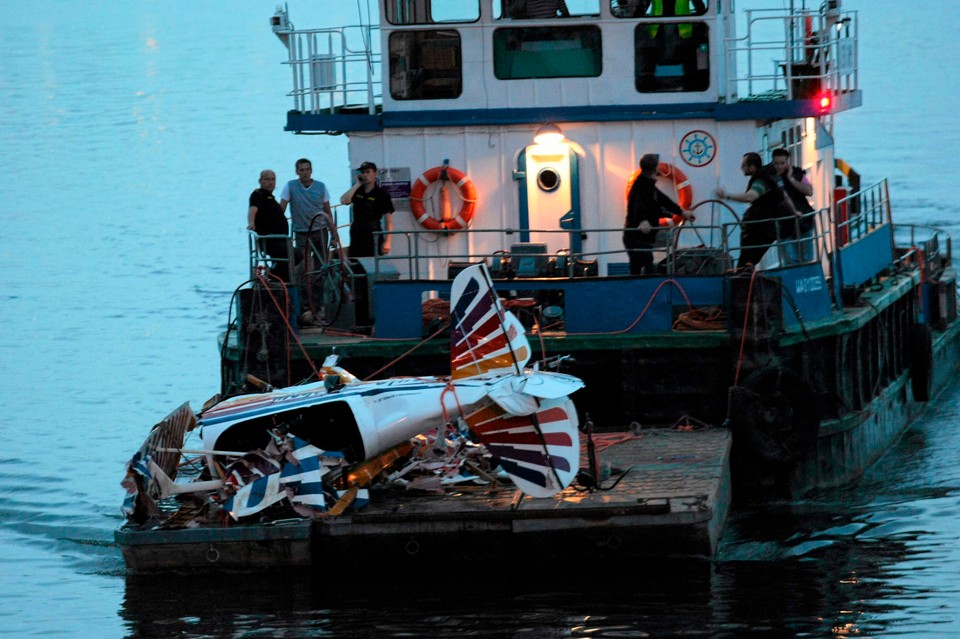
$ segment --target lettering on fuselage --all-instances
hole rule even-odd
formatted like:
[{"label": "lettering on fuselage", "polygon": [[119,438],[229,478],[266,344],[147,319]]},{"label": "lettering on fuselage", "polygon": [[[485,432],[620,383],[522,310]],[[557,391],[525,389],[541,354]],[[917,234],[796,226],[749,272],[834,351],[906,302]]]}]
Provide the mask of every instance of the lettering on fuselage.
[{"label": "lettering on fuselage", "polygon": [[812,292],[822,290],[824,286],[822,278],[815,276],[803,278],[797,279],[795,283],[795,292],[799,294]]},{"label": "lettering on fuselage", "polygon": [[403,397],[418,396],[422,396],[422,391],[407,391],[405,392],[397,392],[387,395],[376,398],[373,402],[375,404],[394,400]]}]

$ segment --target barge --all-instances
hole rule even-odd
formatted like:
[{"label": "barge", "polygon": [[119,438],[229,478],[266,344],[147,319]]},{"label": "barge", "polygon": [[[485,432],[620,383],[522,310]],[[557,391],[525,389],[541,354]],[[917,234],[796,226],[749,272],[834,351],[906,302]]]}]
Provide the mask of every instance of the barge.
[{"label": "barge", "polygon": [[[315,363],[336,353],[359,379],[432,375],[450,365],[451,294],[457,274],[480,263],[528,336],[533,358],[584,381],[573,397],[586,442],[617,442],[596,455],[584,450],[581,472],[570,486],[547,498],[524,497],[516,487],[495,482],[423,492],[380,486],[365,508],[279,527],[271,521],[228,527],[218,546],[215,527],[159,531],[131,521],[116,534],[130,570],[302,565],[370,553],[415,561],[421,548],[447,548],[480,557],[512,552],[529,559],[550,557],[572,539],[584,553],[615,558],[714,555],[731,505],[746,500],[796,498],[852,482],[894,443],[920,411],[951,380],[960,359],[960,336],[950,238],[936,228],[895,223],[887,181],[866,182],[836,152],[841,114],[860,105],[857,14],[830,0],[814,8],[735,11],[733,3],[710,1],[567,0],[568,15],[530,19],[500,0],[379,2],[379,16],[362,16],[356,26],[295,30],[284,7],[274,15],[271,28],[286,49],[293,82],[286,129],[297,134],[346,134],[350,168],[377,163],[379,184],[393,199],[392,223],[374,232],[390,239],[390,253],[353,258],[335,237],[307,243],[302,261],[290,237],[250,236],[250,278],[232,301],[229,328],[221,335],[222,399],[268,387],[287,388],[322,378]],[[736,199],[720,198],[746,184],[740,158],[751,152],[770,163],[776,154],[786,155],[810,186],[809,211],[782,221],[761,260],[738,268],[752,221]],[[684,219],[664,217],[651,247],[625,248],[623,240],[627,198],[642,156],[657,154],[657,187],[684,210]],[[630,261],[646,250],[653,267],[631,275]],[[352,212],[333,207],[345,241]],[[282,240],[288,251],[266,253],[264,240]],[[256,561],[246,554],[254,538],[264,554]],[[198,559],[216,547],[217,562]]]}]

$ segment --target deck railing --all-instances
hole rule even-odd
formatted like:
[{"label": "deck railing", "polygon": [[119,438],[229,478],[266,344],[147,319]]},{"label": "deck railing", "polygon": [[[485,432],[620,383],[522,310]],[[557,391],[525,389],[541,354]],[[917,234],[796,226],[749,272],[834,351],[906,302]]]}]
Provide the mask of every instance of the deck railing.
[{"label": "deck railing", "polygon": [[[435,254],[435,232],[423,230],[380,232],[391,236],[393,249],[389,255],[376,258],[374,278],[379,279],[382,273],[400,273],[405,280],[449,279],[452,273],[465,264],[485,261],[496,274],[512,277],[568,277],[629,275],[628,254],[621,241],[623,228],[587,228],[576,231],[594,239],[594,245],[604,248],[575,252],[565,248],[552,253],[526,251],[529,244],[517,241],[519,229],[477,229],[457,232],[470,238],[465,244],[483,246],[504,245],[502,250],[446,250],[443,255]],[[721,275],[733,267],[740,245],[739,240],[742,227],[768,222],[740,222],[714,225],[696,224],[661,228],[653,249],[633,249],[634,252],[651,252],[659,275]],[[833,232],[831,215],[827,208],[807,215],[815,219],[814,230],[806,237],[780,239],[768,244],[770,257],[764,260],[764,268],[776,268],[821,262]],[[529,234],[543,238],[571,235],[569,230],[530,229]]]},{"label": "deck railing", "polygon": [[861,238],[875,228],[883,224],[892,222],[888,185],[885,179],[847,196],[835,202],[835,233],[840,247]]},{"label": "deck railing", "polygon": [[[746,35],[723,42],[726,49],[720,71],[722,99],[727,103],[749,99],[795,99],[812,98],[823,92],[835,94],[858,89],[856,11],[834,12],[790,11],[778,10],[747,10]],[[383,75],[379,25],[352,25],[319,29],[278,31],[288,50],[288,58],[284,63],[291,67],[293,88],[289,94],[294,100],[293,110],[302,113],[332,114],[339,113],[375,113],[382,107]]]},{"label": "deck railing", "polygon": [[356,107],[359,112],[373,114],[382,102],[381,71],[382,64],[379,50],[379,26],[360,25],[322,29],[294,30],[282,34],[288,50],[288,60],[283,63],[290,66],[293,78],[293,89],[288,95],[294,98],[294,110],[304,113],[337,113],[344,107]]},{"label": "deck railing", "polygon": [[735,60],[740,71],[737,76],[728,75],[724,94],[728,102],[746,99],[799,99],[819,97],[822,93],[837,94],[859,89],[857,55],[858,43],[856,12],[791,12],[780,9],[746,10],[747,29],[745,35],[725,42],[729,59]]},{"label": "deck railing", "polygon": [[[520,242],[521,232],[542,238],[570,238],[571,231],[559,229],[470,229],[456,233],[467,241],[449,244],[442,255],[436,254],[437,232],[421,229],[375,233],[392,237],[393,252],[372,260],[374,280],[386,274],[407,279],[449,279],[451,272],[464,264],[485,261],[496,273],[511,277],[568,277],[629,275],[629,251],[621,245],[622,227],[580,229],[574,232],[593,239],[592,244],[601,248],[576,252],[566,248],[552,253],[526,251],[531,243]],[[805,215],[813,220],[813,230],[803,237],[799,232],[800,217],[792,221],[797,227],[790,238],[786,232],[791,220],[775,221],[784,236],[767,245],[768,254],[760,265],[760,269],[773,269],[821,262],[826,274],[830,273],[832,253],[865,237],[874,229],[891,221],[886,181],[881,181],[837,202],[834,210],[825,208]],[[740,236],[744,227],[768,222],[738,222],[729,223],[693,224],[661,228],[654,249],[634,249],[634,252],[651,252],[659,275],[719,275],[734,266],[740,246]],[[905,225],[898,227],[897,245],[902,248],[919,247],[928,261],[943,256],[949,261],[950,240],[943,231]],[[294,256],[291,238],[285,235],[258,236],[250,231],[248,242],[250,272],[253,277],[259,267],[291,260],[268,256],[264,250],[264,240],[285,240],[288,254]],[[450,245],[468,246],[504,246],[499,250],[449,250]],[[297,271],[289,269],[295,282]],[[328,259],[336,259],[335,250]]]}]

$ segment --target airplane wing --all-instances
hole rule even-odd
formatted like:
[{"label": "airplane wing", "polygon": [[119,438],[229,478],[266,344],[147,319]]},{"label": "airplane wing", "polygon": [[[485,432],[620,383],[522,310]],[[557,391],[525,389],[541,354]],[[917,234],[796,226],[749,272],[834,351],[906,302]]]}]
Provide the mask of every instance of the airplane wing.
[{"label": "airplane wing", "polygon": [[481,263],[464,269],[456,276],[451,289],[451,377],[455,380],[476,376],[520,373],[529,360],[531,351],[523,326],[513,314],[504,310],[494,289],[485,265]]}]

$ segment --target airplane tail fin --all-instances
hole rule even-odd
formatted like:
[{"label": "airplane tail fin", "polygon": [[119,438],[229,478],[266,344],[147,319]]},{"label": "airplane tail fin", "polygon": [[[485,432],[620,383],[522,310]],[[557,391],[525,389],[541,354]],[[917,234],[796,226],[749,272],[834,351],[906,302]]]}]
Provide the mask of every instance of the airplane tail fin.
[{"label": "airplane tail fin", "polygon": [[478,376],[515,373],[521,372],[530,358],[531,349],[522,324],[513,314],[503,309],[485,264],[481,263],[468,267],[459,273],[452,284],[451,293],[451,377],[455,380]]},{"label": "airplane tail fin", "polygon": [[579,470],[580,451],[577,414],[572,401],[565,397],[542,400],[537,411],[526,415],[510,414],[497,403],[492,402],[466,416],[465,420],[473,432],[500,464],[523,493],[533,497],[550,497],[568,486]]}]

